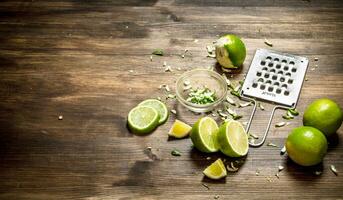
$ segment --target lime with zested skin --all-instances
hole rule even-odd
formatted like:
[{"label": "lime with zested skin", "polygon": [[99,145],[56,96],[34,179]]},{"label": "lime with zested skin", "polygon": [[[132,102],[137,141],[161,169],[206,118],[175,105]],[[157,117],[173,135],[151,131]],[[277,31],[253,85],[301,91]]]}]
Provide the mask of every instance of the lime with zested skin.
[{"label": "lime with zested skin", "polygon": [[163,124],[168,118],[169,114],[167,107],[164,103],[156,99],[148,99],[138,104],[140,105],[137,106],[146,106],[154,108],[159,114],[160,115],[159,124]]},{"label": "lime with zested skin", "polygon": [[244,44],[240,38],[235,35],[230,34],[228,35],[223,36],[216,41],[216,58],[218,62],[222,67],[227,68],[239,68],[243,63],[245,59],[246,55],[246,48]]},{"label": "lime with zested skin", "polygon": [[249,147],[248,138],[247,134],[244,128],[240,122],[233,120],[226,122],[220,126],[218,134],[218,142],[220,147],[220,151],[224,154],[231,157],[238,157],[245,156],[248,152]]},{"label": "lime with zested skin", "polygon": [[217,124],[212,118],[208,117],[203,117],[198,120],[193,126],[191,132],[191,139],[193,143],[195,148],[202,152],[208,153],[215,152],[219,150],[219,147],[217,141],[218,126]]},{"label": "lime with zested skin", "polygon": [[134,133],[139,134],[146,134],[152,132],[159,124],[159,118],[160,120],[159,114],[154,108],[145,106],[137,106],[130,111],[128,115],[128,126],[130,130]]},{"label": "lime with zested skin", "polygon": [[205,176],[211,179],[220,179],[226,176],[227,176],[227,172],[224,164],[220,158],[218,159],[204,170],[203,172]]}]

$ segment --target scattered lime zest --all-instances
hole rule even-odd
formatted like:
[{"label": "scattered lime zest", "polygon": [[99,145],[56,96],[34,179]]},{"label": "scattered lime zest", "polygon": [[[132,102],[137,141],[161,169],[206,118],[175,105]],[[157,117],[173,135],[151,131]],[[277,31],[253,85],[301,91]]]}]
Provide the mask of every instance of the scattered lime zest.
[{"label": "scattered lime zest", "polygon": [[264,105],[263,107],[262,103],[259,102],[258,105],[261,110],[265,110]]},{"label": "scattered lime zest", "polygon": [[338,172],[335,166],[334,165],[330,165],[330,168],[333,173],[337,176],[338,176]]},{"label": "scattered lime zest", "polygon": [[287,115],[282,115],[282,118],[288,120],[294,119],[294,117],[290,115],[286,114]]},{"label": "scattered lime zest", "polygon": [[230,162],[230,167],[228,164],[226,168],[227,168],[227,171],[232,172],[236,172],[240,169],[236,167],[235,167],[233,163],[234,162]]},{"label": "scattered lime zest", "polygon": [[286,147],[284,145],[280,151],[281,156],[282,155],[286,153]]},{"label": "scattered lime zest", "polygon": [[164,54],[164,53],[162,49],[156,49],[151,53],[154,55],[163,56]]},{"label": "scattered lime zest", "polygon": [[239,107],[246,107],[251,105],[253,103],[251,102],[247,102],[245,103],[239,103]]},{"label": "scattered lime zest", "polygon": [[291,115],[296,116],[300,115],[298,114],[300,113],[296,110],[298,109],[293,108],[295,109],[288,109],[288,111]]},{"label": "scattered lime zest", "polygon": [[275,144],[271,142],[270,141],[267,145],[267,146],[274,147],[278,148],[279,147]]},{"label": "scattered lime zest", "polygon": [[171,152],[171,155],[176,156],[181,156],[180,150],[179,152],[177,149],[173,149]]},{"label": "scattered lime zest", "polygon": [[286,125],[286,122],[280,122],[276,124],[275,123],[275,127],[282,127]]},{"label": "scattered lime zest", "polygon": [[274,45],[270,42],[270,41],[265,38],[264,41],[265,44],[271,47]]},{"label": "scattered lime zest", "polygon": [[238,91],[232,90],[231,89],[230,93],[235,96],[240,97],[241,97],[240,93]]}]

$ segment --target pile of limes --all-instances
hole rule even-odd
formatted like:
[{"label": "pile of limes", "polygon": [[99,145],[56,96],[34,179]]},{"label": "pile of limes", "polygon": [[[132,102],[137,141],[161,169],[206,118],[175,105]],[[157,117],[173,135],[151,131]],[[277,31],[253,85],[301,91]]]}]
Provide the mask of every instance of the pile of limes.
[{"label": "pile of limes", "polygon": [[306,109],[304,113],[303,120],[303,124],[304,126],[293,129],[289,135],[286,141],[286,149],[289,157],[296,163],[303,166],[310,166],[315,165],[322,162],[327,150],[328,146],[326,137],[333,135],[338,130],[342,123],[343,119],[343,114],[341,109],[338,104],[333,101],[329,99],[318,99],[310,104]]}]

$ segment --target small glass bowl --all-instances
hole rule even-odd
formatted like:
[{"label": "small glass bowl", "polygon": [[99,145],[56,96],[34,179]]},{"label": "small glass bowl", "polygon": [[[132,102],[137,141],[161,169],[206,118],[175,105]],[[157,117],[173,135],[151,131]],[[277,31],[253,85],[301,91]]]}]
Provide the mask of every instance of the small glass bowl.
[{"label": "small glass bowl", "polygon": [[[219,74],[211,70],[203,69],[196,69],[184,73],[177,79],[176,86],[176,96],[179,102],[184,106],[190,110],[196,112],[207,112],[212,110],[224,100],[227,94],[227,87],[226,80]],[[186,101],[188,97],[190,90],[184,90],[185,87],[184,82],[189,81],[193,89],[199,88],[203,88],[205,86],[215,93],[216,99],[214,102],[206,104],[196,104]]]}]

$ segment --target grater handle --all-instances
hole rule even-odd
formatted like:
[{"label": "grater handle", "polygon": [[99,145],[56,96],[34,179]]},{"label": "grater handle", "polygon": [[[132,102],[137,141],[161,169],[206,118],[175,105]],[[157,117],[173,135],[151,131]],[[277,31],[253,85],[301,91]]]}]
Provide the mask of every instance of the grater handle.
[{"label": "grater handle", "polygon": [[[253,143],[253,144],[249,142],[249,145],[253,147],[258,147],[262,145],[265,141],[269,131],[274,114],[276,109],[280,108],[284,108],[281,106],[274,106],[273,110],[272,111],[269,119],[268,124],[262,139],[259,143]],[[245,97],[241,97],[242,99],[246,99],[253,102],[254,103],[254,107],[250,117],[246,128],[246,132],[248,133],[255,113],[256,112],[257,102],[253,99]]]}]

